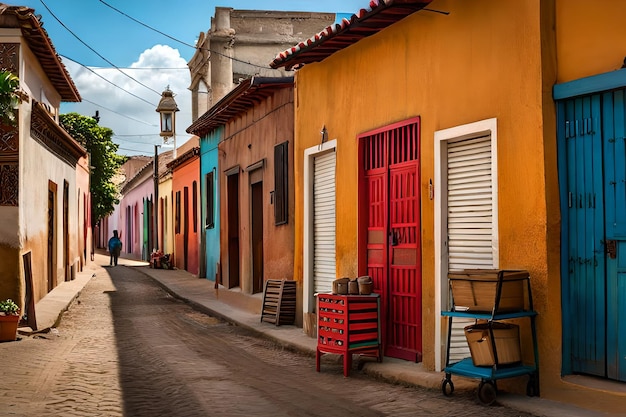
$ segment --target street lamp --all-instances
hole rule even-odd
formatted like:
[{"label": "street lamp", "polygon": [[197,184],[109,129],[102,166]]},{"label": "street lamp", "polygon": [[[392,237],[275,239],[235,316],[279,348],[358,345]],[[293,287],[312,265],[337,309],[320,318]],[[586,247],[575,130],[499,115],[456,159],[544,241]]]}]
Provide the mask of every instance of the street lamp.
[{"label": "street lamp", "polygon": [[[160,136],[164,138],[164,142],[167,143],[169,138],[172,137],[174,146],[173,153],[173,158],[176,158],[175,115],[179,110],[173,96],[173,92],[168,87],[162,92],[162,96],[156,110],[160,115]],[[158,188],[159,184],[158,177],[158,145],[155,145],[154,170],[154,200],[153,204],[154,230],[154,245],[156,250],[159,250],[158,239],[158,228],[159,224],[158,219],[159,201]]]},{"label": "street lamp", "polygon": [[179,110],[173,96],[173,92],[167,87],[162,93],[162,97],[156,109],[157,112],[160,113],[160,136],[164,138],[165,144],[171,136],[173,137],[174,147],[173,154],[173,158],[176,159],[176,146],[175,123],[175,115]]}]

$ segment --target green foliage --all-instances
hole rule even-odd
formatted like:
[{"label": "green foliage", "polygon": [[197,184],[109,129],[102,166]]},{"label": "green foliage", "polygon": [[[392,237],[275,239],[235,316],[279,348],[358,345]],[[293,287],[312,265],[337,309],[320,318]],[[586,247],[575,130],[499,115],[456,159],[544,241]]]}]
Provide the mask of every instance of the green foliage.
[{"label": "green foliage", "polygon": [[16,110],[20,101],[19,97],[16,93],[19,88],[19,78],[7,70],[2,70],[0,73],[0,118],[4,124],[14,126],[16,123]]},{"label": "green foliage", "polygon": [[64,129],[76,140],[85,147],[90,155],[91,175],[92,221],[93,225],[113,211],[114,205],[118,203],[118,191],[115,184],[111,182],[125,158],[117,154],[118,145],[112,142],[113,131],[109,128],[99,126],[94,118],[74,113],[60,115],[60,122]]},{"label": "green foliage", "polygon": [[5,313],[5,315],[17,315],[19,310],[19,306],[11,299],[6,299],[8,300],[0,301],[0,312]]}]

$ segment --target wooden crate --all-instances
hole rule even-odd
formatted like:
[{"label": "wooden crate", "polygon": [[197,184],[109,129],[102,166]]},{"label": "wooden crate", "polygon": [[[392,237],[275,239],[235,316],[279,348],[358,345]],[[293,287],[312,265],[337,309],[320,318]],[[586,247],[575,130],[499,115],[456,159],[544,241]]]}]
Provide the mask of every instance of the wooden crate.
[{"label": "wooden crate", "polygon": [[349,376],[352,362],[352,354],[360,354],[377,357],[378,362],[382,361],[381,339],[380,332],[380,300],[378,294],[366,295],[351,295],[317,294],[317,314],[318,322],[316,360],[316,370],[320,372],[320,359],[323,353],[331,353],[343,355],[344,376]]},{"label": "wooden crate", "polygon": [[465,334],[470,351],[474,366],[510,365],[522,362],[521,353],[519,331],[519,326],[506,323],[495,322],[491,323],[471,325],[464,328]]},{"label": "wooden crate", "polygon": [[264,293],[261,321],[274,324],[277,326],[282,325],[289,325],[293,324],[295,320],[296,300],[296,282],[291,280],[267,280]]},{"label": "wooden crate", "polygon": [[450,272],[448,276],[455,310],[467,310],[471,312],[507,312],[524,310],[524,286],[529,278],[528,271],[506,270],[466,270],[458,272]]}]

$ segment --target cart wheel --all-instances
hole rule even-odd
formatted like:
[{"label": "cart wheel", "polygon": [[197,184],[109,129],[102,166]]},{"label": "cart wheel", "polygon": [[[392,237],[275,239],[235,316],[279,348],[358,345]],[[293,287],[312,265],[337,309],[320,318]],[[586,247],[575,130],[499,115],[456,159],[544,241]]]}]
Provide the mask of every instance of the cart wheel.
[{"label": "cart wheel", "polygon": [[526,395],[530,397],[533,397],[538,395],[538,383],[537,379],[534,375],[530,375],[529,378],[526,389]]},{"label": "cart wheel", "polygon": [[495,385],[493,381],[481,381],[478,388],[478,398],[481,403],[486,406],[491,405],[495,402],[496,398],[497,392]]},{"label": "cart wheel", "polygon": [[442,392],[444,396],[451,396],[454,391],[454,385],[450,379],[444,379],[442,382],[442,387],[441,385]]}]

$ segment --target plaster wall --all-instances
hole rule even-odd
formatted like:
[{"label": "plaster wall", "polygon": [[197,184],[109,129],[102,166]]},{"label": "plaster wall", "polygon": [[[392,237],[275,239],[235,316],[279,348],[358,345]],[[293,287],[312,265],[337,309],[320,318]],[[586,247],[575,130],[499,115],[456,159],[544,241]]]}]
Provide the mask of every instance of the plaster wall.
[{"label": "plaster wall", "polygon": [[[206,278],[210,280],[215,280],[218,269],[217,265],[220,261],[220,197],[219,176],[220,170],[218,156],[218,144],[222,137],[224,131],[223,127],[219,127],[200,140],[200,165],[201,173],[200,178],[201,188],[201,214],[200,221],[201,233],[204,233],[204,246],[205,256]],[[214,172],[214,223],[212,227],[208,227],[207,222],[207,194],[206,175],[211,172]]]},{"label": "plaster wall", "polygon": [[[180,192],[180,205],[181,209],[180,228],[179,233],[174,233],[174,237],[175,253],[174,262],[177,268],[184,269],[185,265],[184,244],[187,239],[187,261],[186,270],[192,274],[197,276],[199,271],[199,265],[198,261],[199,257],[200,219],[200,184],[199,180],[200,164],[200,160],[199,156],[194,156],[192,160],[186,162],[182,165],[173,169],[172,190],[174,194],[174,201],[177,192]],[[194,222],[194,182],[196,185],[196,201],[195,212],[197,216],[197,222]],[[188,205],[185,207],[184,191],[186,187],[188,191]],[[184,231],[184,222],[185,216],[187,217],[188,227],[186,237]]]},{"label": "plaster wall", "polygon": [[[292,146],[293,136],[293,91],[289,89],[282,89],[226,124],[223,141],[219,144],[220,190],[227,190],[226,176],[223,172],[239,165],[239,213],[240,279],[241,291],[246,294],[252,293],[251,235],[251,210],[258,208],[252,206],[250,193],[252,176],[261,176],[263,186],[263,251],[264,279],[293,279],[294,217],[292,174],[293,170]],[[290,188],[288,195],[290,199],[288,223],[284,225],[275,226],[273,206],[270,193],[274,188],[274,146],[289,140],[289,168]],[[223,200],[220,206],[221,215],[221,250],[223,283],[229,278],[228,257],[228,222],[227,201]],[[261,162],[263,166],[247,172],[246,168]],[[227,192],[222,191],[221,195],[226,196]]]},{"label": "plaster wall", "polygon": [[[339,52],[319,63],[306,65],[296,73],[296,205],[295,278],[301,281],[303,274],[303,170],[304,150],[320,143],[320,128],[325,125],[331,139],[337,139],[336,276],[358,276],[358,243],[358,134],[416,116],[421,116],[420,167],[423,320],[423,361],[427,368],[434,369],[433,343],[436,323],[434,269],[434,203],[429,198],[428,183],[434,176],[434,131],[492,118],[498,119],[498,202],[500,213],[499,235],[500,267],[530,270],[540,316],[538,325],[542,335],[548,324],[545,318],[547,277],[545,180],[540,13],[539,1],[512,2],[443,0],[432,3],[433,9],[449,11],[449,15],[423,11],[413,14],[386,29]],[[542,353],[547,354],[548,346],[558,346],[560,341],[557,332],[542,339]],[[434,193],[438,192],[440,184],[434,184]]]},{"label": "plaster wall", "polygon": [[[163,219],[159,220],[163,225],[163,229],[158,230],[160,234],[159,238],[162,245],[161,249],[163,253],[174,254],[174,238],[173,234],[174,226],[173,213],[172,180],[170,175],[168,178],[163,180],[159,184],[159,198],[163,203]],[[161,216],[161,212],[159,212],[159,216]]]},{"label": "plaster wall", "polygon": [[591,4],[582,0],[556,0],[556,19],[555,23],[557,48],[556,58],[558,65],[558,83],[560,83],[620,69],[625,62],[626,56],[626,50],[615,45],[621,45],[626,37],[626,26],[623,19],[626,14],[626,3],[621,1],[607,0],[597,0]]},{"label": "plaster wall", "polygon": [[[22,128],[26,135],[20,135],[20,160],[19,197],[20,239],[22,254],[31,251],[34,298],[36,302],[48,293],[47,280],[47,258],[52,257],[56,266],[54,273],[57,285],[65,280],[64,272],[67,267],[64,263],[63,208],[63,193],[64,181],[68,182],[69,189],[68,208],[69,212],[68,216],[69,246],[68,262],[71,266],[80,255],[78,249],[79,242],[78,227],[78,202],[76,198],[76,168],[61,161],[49,151],[30,137],[30,123],[25,123]],[[50,182],[56,184],[54,228],[54,245],[57,249],[52,253],[48,252],[48,191]],[[24,111],[25,120],[30,121],[30,114]]]},{"label": "plaster wall", "polygon": [[78,252],[79,270],[82,270],[83,266],[90,262],[91,258],[90,255],[93,250],[93,243],[91,223],[91,213],[90,209],[91,205],[89,162],[88,158],[84,157],[79,160],[76,171],[76,190],[75,197],[77,200],[77,222]]},{"label": "plaster wall", "polygon": [[[120,203],[121,211],[121,216],[118,225],[118,229],[123,244],[122,253],[131,258],[136,259],[144,259],[144,253],[147,249],[151,252],[152,248],[143,248],[143,223],[144,201],[153,197],[154,185],[152,170],[148,170],[149,172],[142,174],[135,187],[124,195]],[[131,226],[132,230],[128,230],[126,214],[127,207],[131,207]],[[129,247],[127,238],[130,234],[132,241],[132,247]],[[112,235],[112,230],[108,230],[110,234],[109,239]]]},{"label": "plaster wall", "polygon": [[[113,235],[113,230],[117,230],[120,231],[120,224],[124,224],[123,215],[120,204],[121,204],[121,200],[120,203],[114,206],[113,211],[111,214],[101,221],[100,239],[101,239],[100,243],[101,247],[108,251],[108,241]],[[122,240],[123,244],[126,241]]]},{"label": "plaster wall", "polygon": [[28,93],[29,97],[39,102],[49,105],[56,121],[58,122],[58,118],[61,101],[60,94],[56,91],[36,58],[23,39],[21,39],[21,46],[20,51],[23,64],[20,67],[20,72],[19,76],[21,81],[21,87]]}]

